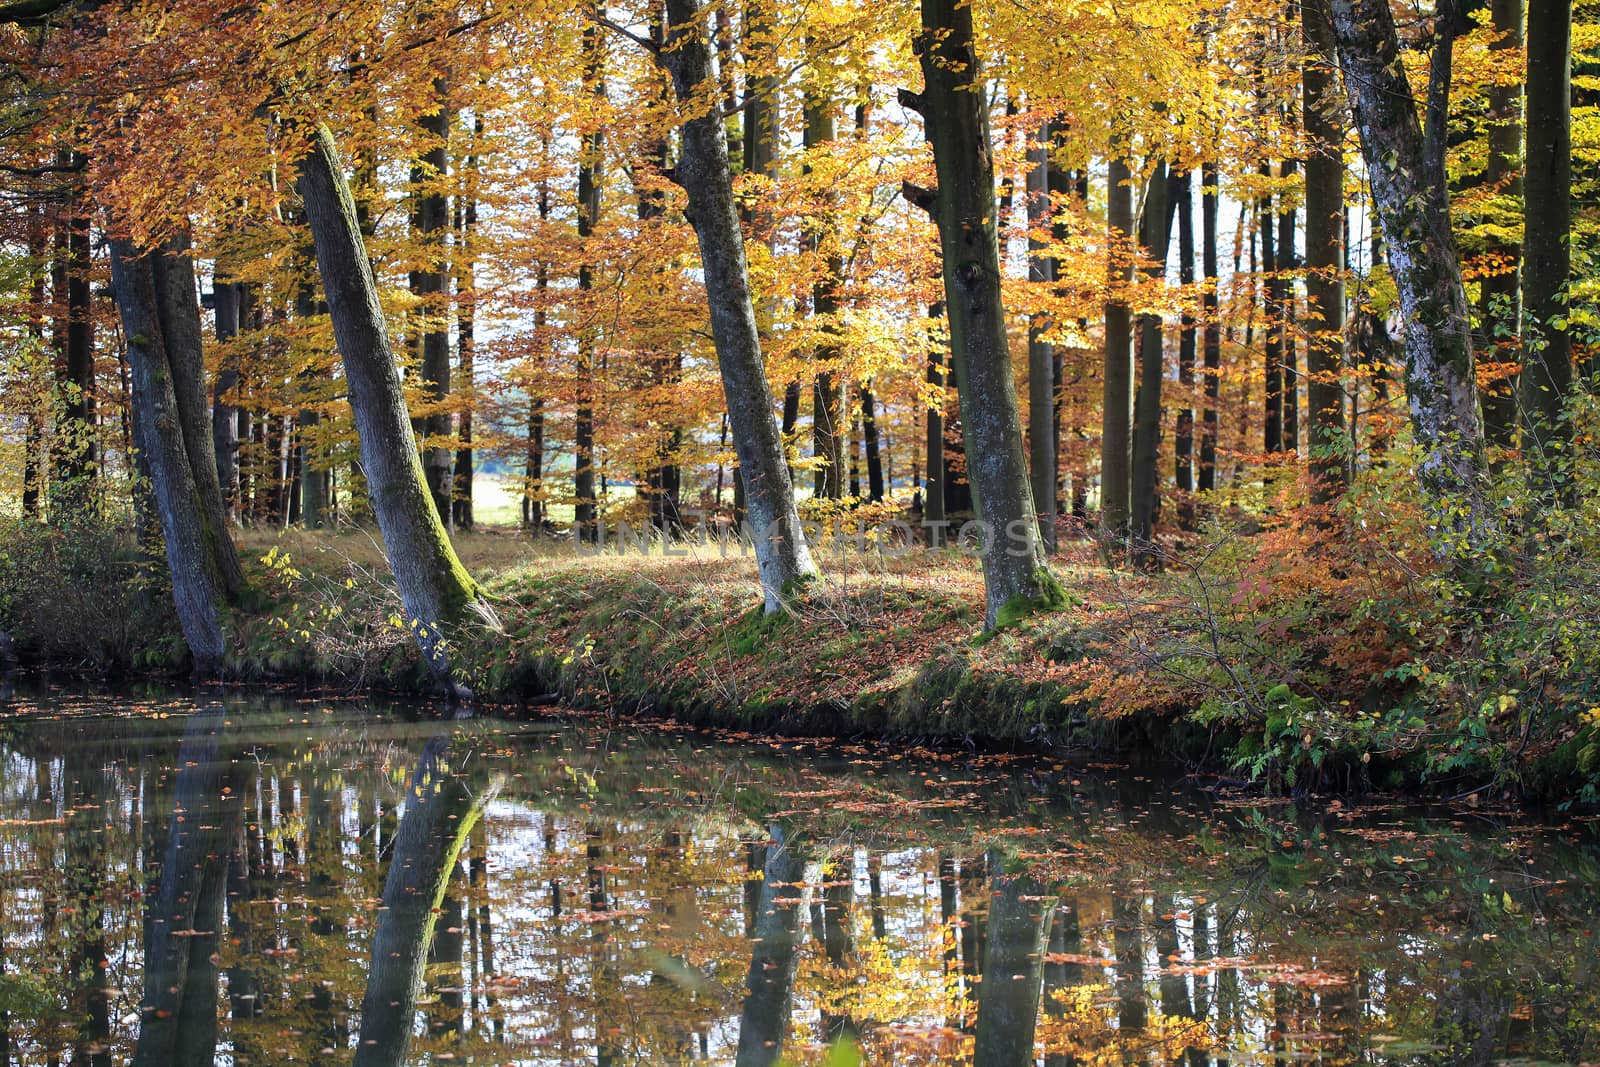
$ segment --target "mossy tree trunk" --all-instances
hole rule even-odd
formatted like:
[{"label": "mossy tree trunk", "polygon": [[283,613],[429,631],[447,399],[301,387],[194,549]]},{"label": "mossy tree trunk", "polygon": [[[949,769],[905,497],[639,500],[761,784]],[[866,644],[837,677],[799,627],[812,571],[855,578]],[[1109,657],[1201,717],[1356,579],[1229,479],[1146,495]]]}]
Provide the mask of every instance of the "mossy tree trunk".
[{"label": "mossy tree trunk", "polygon": [[817,574],[800,522],[789,470],[766,376],[751,294],[739,218],[734,201],[725,130],[719,113],[708,109],[705,94],[713,76],[697,0],[668,0],[668,44],[658,55],[671,76],[678,103],[687,110],[676,176],[688,195],[688,214],[699,241],[713,336],[744,493],[743,502],[753,534],[767,612],[780,610],[787,590]]},{"label": "mossy tree trunk", "polygon": [[299,187],[315,243],[318,263],[338,348],[341,354],[370,498],[410,626],[429,665],[441,678],[448,675],[450,662],[441,632],[461,621],[478,595],[478,587],[457,557],[427,482],[414,437],[374,278],[359,228],[354,205],[330,131],[321,125],[300,164]]},{"label": "mossy tree trunk", "polygon": [[1006,874],[1004,857],[992,849],[989,859],[991,874],[988,926],[982,969],[984,979],[979,985],[973,1061],[974,1067],[1007,1067],[1034,1061],[1036,1028],[1042,991],[1046,943],[1057,904],[1037,880],[1023,874]]},{"label": "mossy tree trunk", "polygon": [[1425,134],[1401,59],[1394,19],[1387,0],[1329,0],[1336,41],[1404,322],[1405,384],[1413,433],[1420,454],[1418,474],[1425,494],[1437,552],[1462,564],[1475,554],[1491,522],[1484,498],[1483,441],[1469,312],[1450,221],[1444,161],[1452,44],[1456,31],[1451,7],[1442,8],[1428,79],[1428,127]]},{"label": "mossy tree trunk", "polygon": [[996,222],[995,179],[988,118],[988,101],[975,44],[971,6],[959,0],[922,0],[922,31],[915,43],[926,85],[920,94],[902,93],[902,101],[921,112],[935,159],[938,191],[907,190],[933,217],[939,230],[947,314],[968,470],[978,516],[988,530],[982,558],[986,588],[985,629],[993,629],[1017,612],[1055,603],[1060,591],[1046,568],[1029,478],[1001,294]]},{"label": "mossy tree trunk", "polygon": [[752,937],[752,955],[740,1021],[736,1067],[769,1067],[780,1060],[789,1025],[798,963],[798,948],[801,932],[801,897],[797,887],[804,882],[806,859],[800,843],[780,825],[770,827]]}]

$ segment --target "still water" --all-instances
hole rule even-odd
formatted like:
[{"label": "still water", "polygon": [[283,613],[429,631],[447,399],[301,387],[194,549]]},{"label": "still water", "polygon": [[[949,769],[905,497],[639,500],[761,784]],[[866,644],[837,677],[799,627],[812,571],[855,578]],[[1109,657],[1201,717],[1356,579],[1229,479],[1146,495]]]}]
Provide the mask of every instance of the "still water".
[{"label": "still water", "polygon": [[0,720],[0,1063],[57,1064],[933,1064],[1576,1063],[1600,1059],[1596,938],[1600,833],[1585,819],[1522,820],[1475,805],[1425,810],[1351,801],[1294,806],[1123,766],[730,740],[595,719],[438,721],[423,710],[278,693],[97,695],[39,687],[11,696]]}]

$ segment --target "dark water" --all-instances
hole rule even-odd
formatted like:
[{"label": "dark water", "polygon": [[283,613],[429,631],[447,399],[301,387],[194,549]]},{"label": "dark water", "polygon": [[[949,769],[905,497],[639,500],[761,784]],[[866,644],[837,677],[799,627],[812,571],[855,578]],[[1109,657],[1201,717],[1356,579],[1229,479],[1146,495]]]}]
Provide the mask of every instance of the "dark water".
[{"label": "dark water", "polygon": [[256,693],[205,704],[171,695],[115,698],[42,690],[13,699],[0,718],[0,1058],[25,1064],[662,1064],[681,1063],[1087,1064],[1584,1062],[1600,1059],[1595,936],[1600,845],[1593,822],[1522,821],[1488,811],[1266,803],[1118,768],[778,744],[735,744],[596,720],[439,722],[408,709]]}]

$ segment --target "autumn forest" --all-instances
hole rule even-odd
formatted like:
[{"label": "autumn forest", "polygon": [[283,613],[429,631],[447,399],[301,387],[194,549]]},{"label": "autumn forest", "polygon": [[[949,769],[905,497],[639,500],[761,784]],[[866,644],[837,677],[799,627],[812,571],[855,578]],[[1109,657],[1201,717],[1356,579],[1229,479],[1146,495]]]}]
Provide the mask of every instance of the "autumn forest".
[{"label": "autumn forest", "polygon": [[1079,3],[467,2],[304,4],[7,0],[0,119],[1,626],[6,660],[93,674],[310,681],[663,712],[689,721],[807,732],[1124,746],[1210,758],[1273,790],[1371,783],[1589,801],[1600,786],[1595,538],[1600,472],[1591,376],[1600,347],[1600,8],[1564,0],[1396,6],[1384,0]]}]

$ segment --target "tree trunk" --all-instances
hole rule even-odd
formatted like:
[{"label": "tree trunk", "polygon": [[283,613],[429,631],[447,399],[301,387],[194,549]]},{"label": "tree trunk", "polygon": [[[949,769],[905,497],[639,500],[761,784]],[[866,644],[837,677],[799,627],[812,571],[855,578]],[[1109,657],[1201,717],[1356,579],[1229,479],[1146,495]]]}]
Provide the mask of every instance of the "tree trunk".
[{"label": "tree trunk", "polygon": [[454,520],[456,528],[469,530],[474,526],[473,489],[475,466],[473,443],[473,422],[476,399],[475,375],[476,235],[478,219],[479,145],[483,134],[483,119],[480,112],[473,121],[473,149],[466,158],[467,186],[464,196],[458,199],[458,260],[456,268],[458,354],[462,407],[459,423],[460,444],[455,457],[453,498]]},{"label": "tree trunk", "polygon": [[1133,279],[1133,260],[1128,250],[1134,238],[1132,176],[1128,161],[1119,155],[1109,162],[1107,204],[1108,240],[1111,244],[1110,273],[1111,297],[1105,305],[1105,358],[1102,418],[1101,531],[1117,539],[1126,537],[1130,515],[1131,412],[1133,371],[1131,310],[1121,288]]},{"label": "tree trunk", "polygon": [[882,444],[877,420],[876,399],[870,388],[864,386],[860,393],[862,439],[868,477],[867,498],[869,502],[881,502],[885,496],[885,481]]},{"label": "tree trunk", "polygon": [[[926,470],[923,499],[924,521],[929,524],[930,545],[941,542],[940,525],[946,521],[945,498],[946,491],[945,476],[943,399],[945,394],[945,378],[941,354],[937,346],[930,344],[927,357],[926,378],[929,400],[926,414],[925,453]],[[929,307],[928,316],[931,321],[936,321],[943,316],[942,302]]]},{"label": "tree trunk", "polygon": [[902,94],[921,111],[934,156],[939,189],[934,195],[918,194],[938,223],[953,365],[958,391],[968,472],[978,515],[986,530],[983,563],[986,591],[985,630],[993,629],[1032,609],[1055,606],[1060,590],[1046,568],[1025,457],[1021,422],[1009,355],[995,223],[995,183],[988,119],[988,100],[976,52],[971,8],[961,0],[922,0],[922,31],[916,43],[926,86],[920,95]]},{"label": "tree trunk", "polygon": [[[801,528],[784,449],[766,376],[750,290],[742,237],[733,195],[724,128],[717,113],[699,114],[683,123],[681,153],[676,172],[688,195],[688,211],[700,248],[713,336],[751,525],[767,612],[778,611],[791,588],[817,574]],[[668,46],[660,58],[671,74],[679,102],[695,101],[712,75],[708,46],[697,21],[699,0],[668,0]]]},{"label": "tree trunk", "polygon": [[[61,424],[55,434],[56,451],[52,483],[53,509],[58,515],[87,513],[98,460],[94,426],[96,408],[91,267],[90,221],[83,212],[85,195],[81,187],[75,187],[66,224],[64,280],[66,316],[63,361]],[[66,153],[65,162],[73,166],[82,166],[83,158],[75,153]],[[57,302],[64,294],[56,293]]]},{"label": "tree trunk", "polygon": [[[1283,408],[1282,361],[1283,322],[1282,317],[1283,293],[1279,272],[1276,237],[1276,222],[1271,192],[1264,192],[1258,202],[1257,230],[1259,239],[1263,282],[1263,304],[1265,337],[1264,350],[1264,451],[1269,454],[1281,453],[1284,445],[1282,415]],[[1272,166],[1263,162],[1258,171],[1264,177],[1272,177]]]},{"label": "tree trunk", "polygon": [[[1296,251],[1297,213],[1289,197],[1280,197],[1277,219],[1278,233],[1276,247],[1278,271],[1278,319],[1282,353],[1282,425],[1284,452],[1291,461],[1297,460],[1299,444],[1299,420],[1297,346],[1295,333],[1296,307],[1295,275],[1299,267]],[[1287,179],[1297,168],[1297,161],[1291,159],[1282,161],[1280,174]]]},{"label": "tree trunk", "polygon": [[1563,408],[1572,387],[1571,339],[1566,324],[1566,289],[1571,267],[1570,232],[1571,210],[1571,0],[1528,0],[1528,26],[1526,89],[1525,263],[1523,294],[1528,330],[1520,388],[1526,449],[1536,451],[1546,463],[1560,454],[1567,436]]},{"label": "tree trunk", "polygon": [[[137,439],[148,460],[180,625],[193,658],[196,674],[207,675],[218,672],[227,651],[221,609],[227,598],[227,584],[216,566],[220,553],[212,544],[213,535],[227,536],[223,528],[212,526],[192,468],[183,412],[175,389],[178,376],[171,363],[157,281],[162,252],[139,253],[128,239],[120,238],[111,241],[112,281],[127,343]],[[203,461],[209,468],[214,460],[208,447],[202,451]]]},{"label": "tree trunk", "polygon": [[[1034,508],[1039,518],[1045,549],[1053,551],[1056,546],[1058,444],[1055,379],[1058,361],[1053,344],[1042,337],[1047,324],[1042,317],[1030,324],[1028,365],[1029,383],[1029,467]],[[1045,244],[1039,233],[1049,227],[1053,211],[1050,176],[1053,127],[1047,120],[1029,151],[1030,169],[1028,175],[1029,281],[1041,286],[1052,286],[1056,279],[1054,258],[1045,254]]]},{"label": "tree trunk", "polygon": [[[1178,413],[1175,431],[1175,481],[1179,496],[1179,526],[1186,530],[1194,529],[1194,410],[1193,391],[1195,382],[1196,322],[1193,314],[1185,309],[1180,322],[1178,381],[1183,394],[1184,407]],[[1172,186],[1177,203],[1180,283],[1187,289],[1192,288],[1195,281],[1192,171],[1186,170],[1174,182]]]},{"label": "tree trunk", "polygon": [[[1139,368],[1132,433],[1130,553],[1134,566],[1147,570],[1160,566],[1155,538],[1155,522],[1159,505],[1158,488],[1158,467],[1164,351],[1163,318],[1158,312],[1140,315]],[[1141,234],[1144,255],[1152,264],[1145,270],[1152,284],[1162,284],[1170,242],[1170,209],[1169,166],[1160,160],[1152,171],[1144,204]]]},{"label": "tree trunk", "polygon": [[[211,417],[213,453],[224,510],[230,523],[237,521],[239,492],[238,435],[238,408],[233,402],[239,383],[238,361],[231,356],[224,359],[213,386]],[[219,277],[213,284],[216,338],[220,344],[227,345],[240,333],[240,285],[221,279],[221,264],[218,268]]]},{"label": "tree trunk", "polygon": [[1216,488],[1216,455],[1219,424],[1221,330],[1218,287],[1218,216],[1220,192],[1216,164],[1202,163],[1201,197],[1202,219],[1202,268],[1204,287],[1202,306],[1203,317],[1202,358],[1204,372],[1198,488],[1203,494]]},{"label": "tree trunk", "polygon": [[1334,39],[1326,0],[1301,0],[1302,25],[1308,51],[1303,68],[1303,126],[1306,138],[1305,189],[1306,226],[1307,354],[1308,446],[1312,501],[1326,504],[1341,496],[1348,479],[1349,456],[1345,433],[1345,400],[1341,379],[1344,356],[1345,305],[1344,190],[1345,103],[1335,81]]},{"label": "tree trunk", "polygon": [[[1515,446],[1518,419],[1516,366],[1522,361],[1518,343],[1522,331],[1520,289],[1521,243],[1502,235],[1498,226],[1486,239],[1485,255],[1498,260],[1496,271],[1480,280],[1480,317],[1485,355],[1494,367],[1481,397],[1486,442],[1503,450]],[[1481,182],[1494,192],[1492,204],[1507,204],[1507,208],[1491,207],[1492,219],[1510,221],[1512,202],[1520,214],[1524,189],[1522,169],[1523,131],[1523,84],[1489,86],[1486,91],[1489,109],[1487,159]],[[1490,47],[1495,50],[1523,48],[1524,0],[1492,0],[1493,29],[1502,36]]]},{"label": "tree trunk", "polygon": [[446,237],[449,225],[448,198],[441,188],[448,174],[448,138],[450,123],[446,81],[442,76],[433,79],[434,108],[418,120],[427,148],[412,167],[410,178],[413,199],[411,226],[425,263],[421,269],[410,271],[409,287],[420,303],[411,316],[423,397],[430,411],[421,422],[426,480],[436,510],[446,524],[451,516],[451,450],[441,442],[453,433],[451,414],[444,408],[452,387],[447,314]]},{"label": "tree trunk", "polygon": [[1355,116],[1405,327],[1405,384],[1414,436],[1420,453],[1419,474],[1439,552],[1464,564],[1472,555],[1490,523],[1483,496],[1483,451],[1469,313],[1449,217],[1444,145],[1452,34],[1446,30],[1435,47],[1429,82],[1429,127],[1425,138],[1400,58],[1395,24],[1387,0],[1329,0],[1337,46]]},{"label": "tree trunk", "polygon": [[[839,368],[841,352],[837,343],[838,288],[843,266],[832,216],[836,206],[825,192],[821,194],[822,214],[806,221],[807,241],[810,251],[825,260],[824,271],[812,290],[813,330],[820,340],[812,359],[817,368],[813,383],[813,451],[819,464],[814,473],[814,495],[820,499],[838,500],[844,496],[845,448],[848,436],[842,378]],[[803,146],[809,153],[835,140],[835,125],[832,100],[823,88],[808,90],[804,103]]]},{"label": "tree trunk", "polygon": [[[579,313],[592,323],[579,328],[575,390],[576,403],[574,445],[575,534],[580,541],[595,543],[599,536],[596,484],[594,418],[595,369],[593,315],[586,306]],[[599,116],[591,116],[591,125],[582,136],[577,175],[577,232],[585,260],[579,266],[578,285],[581,300],[586,300],[594,285],[594,267],[588,260],[588,244],[599,218],[603,180],[604,133],[597,124]],[[591,20],[583,31],[583,78],[585,91],[598,102],[605,98],[606,90],[603,76],[604,40],[600,27]]]},{"label": "tree trunk", "polygon": [[326,127],[319,127],[300,168],[299,187],[316,245],[317,258],[336,339],[341,354],[370,497],[405,610],[405,616],[430,667],[442,678],[449,677],[449,654],[441,632],[462,620],[479,591],[456,555],[427,484],[411,426],[372,271],[359,230],[353,204],[332,137]]}]

